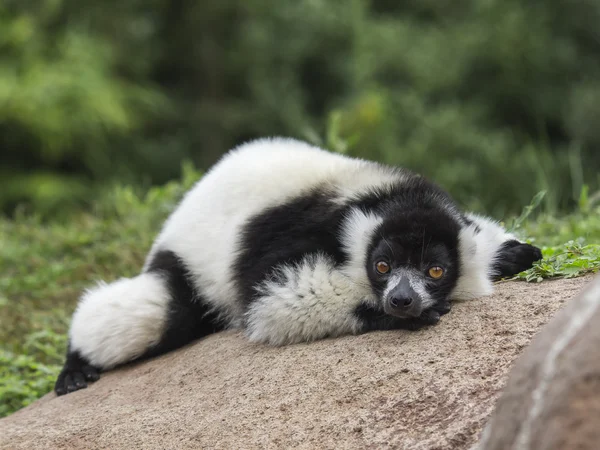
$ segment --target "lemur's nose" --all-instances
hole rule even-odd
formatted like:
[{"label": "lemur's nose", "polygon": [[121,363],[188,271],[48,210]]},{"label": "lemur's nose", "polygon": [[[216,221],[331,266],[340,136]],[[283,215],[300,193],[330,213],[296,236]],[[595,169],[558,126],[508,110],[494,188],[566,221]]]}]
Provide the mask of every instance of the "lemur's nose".
[{"label": "lemur's nose", "polygon": [[394,316],[407,318],[408,317],[415,317],[421,314],[421,300],[419,296],[411,286],[408,277],[403,277],[391,290],[384,300],[384,309],[386,313]]},{"label": "lemur's nose", "polygon": [[410,306],[413,302],[413,298],[409,297],[391,297],[390,302],[391,306],[395,307],[396,308],[405,308]]}]

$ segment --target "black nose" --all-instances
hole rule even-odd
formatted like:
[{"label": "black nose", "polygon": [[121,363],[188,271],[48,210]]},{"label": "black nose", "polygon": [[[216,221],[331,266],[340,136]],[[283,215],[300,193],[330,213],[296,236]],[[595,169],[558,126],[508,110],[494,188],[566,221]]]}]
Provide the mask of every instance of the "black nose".
[{"label": "black nose", "polygon": [[409,297],[394,297],[390,299],[390,303],[393,307],[398,308],[406,308],[410,306],[413,302],[413,299]]},{"label": "black nose", "polygon": [[403,318],[419,316],[422,312],[422,307],[421,298],[417,292],[411,287],[409,278],[405,276],[400,279],[400,280],[391,290],[384,300],[384,309],[385,313],[394,316]]}]

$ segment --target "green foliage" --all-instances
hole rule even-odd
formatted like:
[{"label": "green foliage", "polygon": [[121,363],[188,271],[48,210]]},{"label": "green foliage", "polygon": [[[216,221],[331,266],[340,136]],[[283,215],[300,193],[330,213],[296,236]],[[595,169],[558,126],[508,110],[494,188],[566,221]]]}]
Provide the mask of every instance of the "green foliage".
[{"label": "green foliage", "polygon": [[21,201],[29,204],[31,210],[51,216],[82,203],[90,206],[105,185],[115,178],[148,186],[175,178],[181,160],[189,158],[199,167],[208,167],[228,148],[250,138],[273,134],[305,138],[342,152],[407,166],[433,178],[464,203],[501,218],[514,215],[538,190],[548,191],[543,206],[548,213],[577,207],[582,185],[587,182],[592,193],[599,185],[600,154],[595,150],[600,141],[596,118],[600,112],[600,65],[597,60],[600,12],[597,2],[489,0],[481,2],[358,0],[282,0],[276,4],[264,0],[201,2],[174,0],[87,1],[84,7],[74,0],[6,0],[0,7],[0,136],[3,189],[0,193],[0,208],[12,212]]},{"label": "green foliage", "polygon": [[571,278],[597,272],[600,268],[600,245],[596,244],[591,244],[585,245],[583,238],[576,241],[570,241],[565,244],[559,246],[543,248],[543,253],[544,259],[536,264],[533,268],[518,275],[514,279],[540,282],[547,278]]},{"label": "green foliage", "polygon": [[526,221],[539,204],[543,196],[543,192],[538,193],[529,205],[525,207],[521,216],[513,221],[512,231],[530,237],[532,241],[542,246],[543,260],[534,264],[533,268],[519,274],[512,279],[540,282],[548,278],[570,278],[600,271],[600,245],[595,243],[600,241],[600,206],[595,206],[600,197],[596,194],[590,201],[588,186],[583,186],[580,195],[579,210],[567,216],[555,216],[544,214],[533,221]]},{"label": "green foliage", "polygon": [[[543,247],[544,261],[515,278],[532,281],[553,277],[571,277],[598,270],[600,233],[600,131],[595,122],[600,113],[599,4],[591,0],[554,2],[411,0],[401,2],[386,0],[282,0],[275,6],[266,0],[185,2],[181,0],[76,1],[72,0],[6,0],[0,4],[0,208],[15,220],[0,219],[0,415],[7,414],[49,391],[61,361],[68,321],[81,290],[98,279],[108,280],[137,273],[156,232],[181,195],[200,175],[193,167],[209,167],[226,149],[245,140],[266,135],[288,135],[309,140],[334,151],[400,165],[424,173],[446,188],[465,206],[498,217],[515,217],[537,192],[542,191],[508,227]],[[183,180],[164,183],[176,177],[184,160]]]},{"label": "green foliage", "polygon": [[51,330],[43,330],[26,336],[20,355],[0,348],[0,417],[5,416],[16,410],[28,405],[52,389],[64,358],[64,353],[67,343],[66,333],[57,333]]},{"label": "green foliage", "polygon": [[507,232],[512,233],[518,230],[539,205],[547,193],[545,191],[541,191],[535,195],[530,204],[526,206],[520,216],[519,216],[513,220],[511,225],[507,228]]},{"label": "green foliage", "polygon": [[144,257],[161,225],[183,194],[201,175],[191,164],[185,162],[181,181],[173,181],[161,187],[154,187],[145,192],[126,186],[116,186],[106,190],[93,208],[93,213],[79,213],[63,221],[43,222],[39,217],[18,215],[15,220],[0,219],[0,416],[8,414],[50,391],[63,361],[69,319],[81,291],[99,279],[112,280],[122,276],[131,276],[140,271]]}]

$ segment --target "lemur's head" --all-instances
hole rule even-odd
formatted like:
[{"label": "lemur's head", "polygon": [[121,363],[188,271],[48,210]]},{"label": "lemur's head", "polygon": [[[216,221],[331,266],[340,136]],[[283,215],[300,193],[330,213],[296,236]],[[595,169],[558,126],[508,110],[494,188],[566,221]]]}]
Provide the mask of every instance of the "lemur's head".
[{"label": "lemur's head", "polygon": [[459,274],[458,238],[461,226],[442,210],[435,208],[412,211],[408,213],[393,214],[377,227],[368,250],[366,268],[372,288],[379,296],[385,313],[402,318],[418,317],[425,310],[439,303],[445,302],[456,285]]}]

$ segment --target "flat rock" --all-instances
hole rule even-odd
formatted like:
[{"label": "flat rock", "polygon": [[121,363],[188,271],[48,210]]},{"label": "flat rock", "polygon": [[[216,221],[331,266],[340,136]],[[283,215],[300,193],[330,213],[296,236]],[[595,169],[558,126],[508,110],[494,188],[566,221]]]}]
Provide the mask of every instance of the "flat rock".
[{"label": "flat rock", "polygon": [[600,447],[600,279],[599,277],[554,317],[551,321],[535,338],[532,343],[518,360],[510,374],[509,380],[490,422],[486,428],[478,447],[482,450],[538,450],[587,449],[594,450]]},{"label": "flat rock", "polygon": [[172,449],[209,448],[213,449],[336,448],[462,449],[474,444],[492,410],[512,365],[540,328],[589,281],[590,277],[581,279],[550,281],[539,284],[519,282],[500,283],[494,296],[479,300],[459,303],[437,326],[416,332],[399,331],[377,332],[279,348],[272,348],[249,343],[238,332],[225,332],[211,336],[170,354],[108,373],[87,389],[57,398],[52,392],[31,405],[0,421],[0,448],[21,449]]}]

